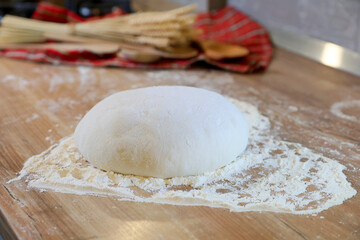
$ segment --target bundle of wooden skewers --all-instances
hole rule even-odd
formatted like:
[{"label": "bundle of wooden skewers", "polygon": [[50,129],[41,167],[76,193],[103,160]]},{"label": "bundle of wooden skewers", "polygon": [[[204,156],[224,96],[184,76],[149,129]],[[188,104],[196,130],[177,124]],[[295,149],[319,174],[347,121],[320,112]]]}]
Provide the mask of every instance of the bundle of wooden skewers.
[{"label": "bundle of wooden skewers", "polygon": [[[73,43],[84,43],[80,45],[68,44],[52,44],[53,49],[59,47],[64,50],[74,47],[79,47],[83,49],[95,49],[102,53],[101,48],[106,53],[116,48],[142,52],[143,53],[162,55],[169,57],[173,55],[176,58],[180,56],[189,57],[196,55],[196,51],[187,49],[192,39],[198,32],[192,26],[195,20],[196,15],[190,13],[196,9],[196,5],[190,5],[164,12],[142,12],[116,17],[97,20],[73,24],[66,24],[47,22],[8,15],[3,18],[1,22],[0,33],[0,47],[21,47],[18,43],[33,43],[21,46],[25,48],[44,47],[35,43],[42,43],[48,40],[58,40]],[[179,49],[188,50],[183,55],[184,51],[180,51],[180,54],[176,54]]]},{"label": "bundle of wooden skewers", "polygon": [[[211,45],[195,40],[199,31],[192,27],[196,17],[192,12],[196,9],[196,5],[189,5],[179,8],[162,12],[144,12],[136,13],[115,17],[78,23],[62,24],[29,19],[10,15],[6,15],[1,21],[0,34],[0,49],[9,48],[21,48],[30,49],[49,48],[66,51],[73,50],[88,50],[98,54],[116,53],[120,56],[127,59],[139,62],[153,62],[163,57],[168,58],[190,58],[196,56],[198,52],[197,48],[191,47],[191,43],[195,41],[200,43],[201,49]],[[63,42],[61,43],[44,44],[49,40],[53,40]],[[246,49],[242,48],[240,54],[245,55],[248,53]],[[233,49],[225,49],[230,55],[234,53]],[[213,51],[215,59],[217,53]]]}]

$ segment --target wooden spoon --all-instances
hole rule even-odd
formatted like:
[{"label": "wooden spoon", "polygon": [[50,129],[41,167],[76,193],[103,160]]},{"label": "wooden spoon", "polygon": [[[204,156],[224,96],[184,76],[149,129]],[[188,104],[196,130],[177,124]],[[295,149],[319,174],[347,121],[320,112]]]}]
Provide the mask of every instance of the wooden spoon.
[{"label": "wooden spoon", "polygon": [[246,48],[242,46],[237,45],[218,42],[212,41],[207,41],[198,39],[194,40],[199,44],[203,51],[204,51],[205,55],[211,59],[216,60],[230,59],[243,57],[249,54],[249,50]]}]

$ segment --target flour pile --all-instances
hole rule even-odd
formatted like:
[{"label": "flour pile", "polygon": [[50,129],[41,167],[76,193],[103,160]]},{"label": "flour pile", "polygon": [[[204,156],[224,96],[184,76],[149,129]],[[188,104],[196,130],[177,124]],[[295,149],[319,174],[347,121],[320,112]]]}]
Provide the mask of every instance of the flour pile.
[{"label": "flour pile", "polygon": [[226,208],[232,211],[269,211],[299,214],[315,214],[332,206],[340,204],[345,200],[354,196],[356,192],[347,181],[343,171],[345,167],[337,162],[312,151],[298,144],[275,139],[270,133],[270,121],[264,116],[260,115],[256,107],[248,103],[230,99],[244,113],[247,120],[251,125],[249,144],[243,155],[228,165],[213,172],[197,176],[177,177],[168,179],[148,178],[103,171],[95,168],[82,158],[74,144],[73,136],[66,138],[46,151],[28,159],[20,173],[18,180],[26,176],[30,187],[53,190],[59,192],[79,194],[114,195],[125,201],[149,202],[182,205],[200,205]]}]

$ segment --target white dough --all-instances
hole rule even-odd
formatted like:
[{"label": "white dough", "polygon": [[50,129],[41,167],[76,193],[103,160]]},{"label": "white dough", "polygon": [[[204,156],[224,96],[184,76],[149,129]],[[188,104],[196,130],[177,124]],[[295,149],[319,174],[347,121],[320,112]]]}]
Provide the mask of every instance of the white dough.
[{"label": "white dough", "polygon": [[117,172],[121,173],[165,178],[179,176],[195,175],[215,170],[235,160],[246,148],[248,141],[249,130],[247,122],[237,107],[224,97],[214,92],[198,88],[178,86],[159,86],[119,92],[108,97],[96,104],[84,117],[79,123],[74,134],[75,143],[83,157],[96,167],[104,170]]}]

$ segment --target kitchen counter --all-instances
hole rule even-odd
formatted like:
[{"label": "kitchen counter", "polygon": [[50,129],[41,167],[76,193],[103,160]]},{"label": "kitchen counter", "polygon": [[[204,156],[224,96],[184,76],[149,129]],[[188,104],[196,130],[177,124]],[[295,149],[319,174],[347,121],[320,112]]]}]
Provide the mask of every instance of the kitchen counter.
[{"label": "kitchen counter", "polygon": [[260,112],[270,118],[274,135],[282,139],[299,143],[338,161],[347,167],[345,173],[354,188],[360,191],[360,78],[325,66],[281,49],[277,49],[272,63],[266,72],[246,75],[202,68],[196,68],[186,71],[153,71],[107,68],[93,68],[50,65],[0,58],[0,208],[1,212],[0,231],[4,239],[226,239],[360,239],[360,194],[315,216],[264,212],[230,212],[226,209],[190,206],[179,206],[117,201],[116,197],[83,196],[28,189],[24,180],[6,183],[17,175],[27,158],[40,153],[63,138],[72,134],[78,121],[94,104],[106,96],[120,90],[157,85],[186,85],[207,88],[258,106]]}]

